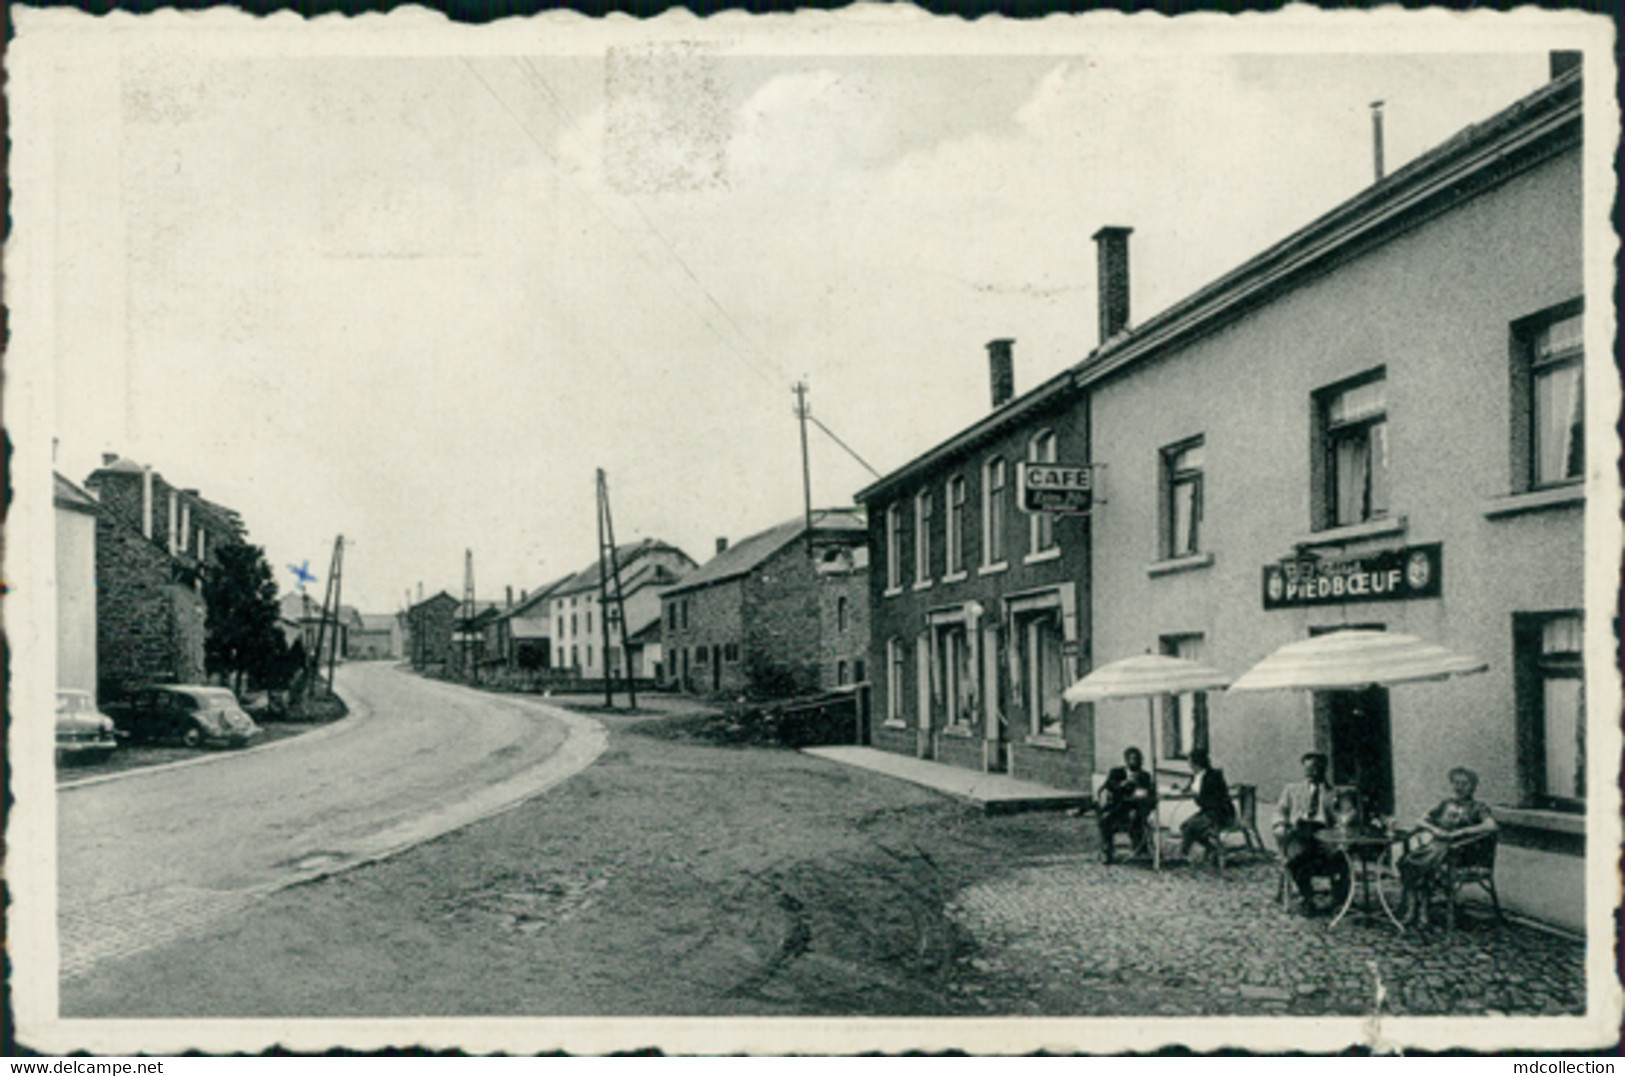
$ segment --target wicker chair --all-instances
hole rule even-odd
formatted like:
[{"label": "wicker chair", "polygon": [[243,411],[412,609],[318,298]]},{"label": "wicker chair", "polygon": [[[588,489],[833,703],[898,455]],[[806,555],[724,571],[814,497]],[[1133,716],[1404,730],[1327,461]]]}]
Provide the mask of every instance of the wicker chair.
[{"label": "wicker chair", "polygon": [[1488,892],[1497,922],[1503,922],[1504,918],[1499,903],[1494,876],[1498,834],[1493,831],[1450,840],[1450,847],[1443,862],[1441,876],[1441,888],[1447,902],[1446,917],[1447,929],[1453,932],[1456,922],[1457,896],[1464,887],[1475,885]]}]

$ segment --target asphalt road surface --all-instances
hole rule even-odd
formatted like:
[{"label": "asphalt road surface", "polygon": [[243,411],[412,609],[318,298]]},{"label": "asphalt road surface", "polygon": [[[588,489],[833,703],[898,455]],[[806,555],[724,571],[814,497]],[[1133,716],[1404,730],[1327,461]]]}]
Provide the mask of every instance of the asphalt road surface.
[{"label": "asphalt road surface", "polygon": [[531,700],[490,695],[420,678],[381,664],[357,663],[339,670],[339,690],[351,705],[352,717],[330,728],[253,751],[213,755],[201,764],[129,773],[117,779],[62,789],[58,795],[59,937],[62,975],[69,980],[110,957],[125,956],[192,934],[288,885],[381,858],[504,809],[582,770],[603,751],[607,734],[597,721]]}]

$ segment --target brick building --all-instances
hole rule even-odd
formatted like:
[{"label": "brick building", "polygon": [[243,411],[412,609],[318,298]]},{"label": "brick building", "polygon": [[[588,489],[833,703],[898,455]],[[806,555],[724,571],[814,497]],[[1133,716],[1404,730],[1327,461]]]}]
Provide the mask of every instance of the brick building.
[{"label": "brick building", "polygon": [[175,488],[153,469],[109,453],[84,484],[97,496],[96,571],[97,664],[98,696],[104,700],[121,698],[130,691],[150,683],[196,683],[204,681],[204,605],[201,593],[202,576],[215,561],[213,551],[223,544],[243,540],[244,530],[237,513],[203,499],[196,490]]},{"label": "brick building", "polygon": [[720,540],[717,556],[664,594],[663,633],[668,679],[686,691],[781,697],[804,694],[861,679],[867,639],[867,551],[862,513],[854,509],[815,511],[811,530],[800,517],[730,545]]},{"label": "brick building", "polygon": [[[1584,921],[1588,790],[1614,783],[1618,761],[1587,755],[1585,640],[1606,637],[1611,608],[1586,610],[1584,532],[1588,485],[1612,491],[1613,444],[1585,452],[1585,342],[1606,339],[1607,318],[1585,299],[1581,74],[1555,62],[1551,83],[1410,162],[1197,292],[1136,326],[1128,324],[1128,228],[1100,229],[1100,344],[1080,362],[1024,396],[1008,400],[1002,341],[993,344],[994,413],[863,491],[877,561],[872,622],[877,747],[1084,788],[1129,745],[1147,746],[1144,702],[1064,707],[1059,691],[1092,666],[1151,651],[1193,657],[1236,676],[1282,645],[1345,626],[1405,632],[1486,661],[1483,675],[1349,691],[1193,694],[1161,700],[1155,729],[1164,784],[1186,780],[1190,749],[1206,746],[1234,783],[1253,784],[1266,805],[1298,774],[1298,755],[1312,748],[1329,754],[1333,781],[1358,788],[1368,809],[1411,822],[1448,795],[1450,767],[1469,766],[1501,827],[1497,882],[1504,905],[1576,929]],[[1107,467],[1109,492],[1084,519],[1018,513],[1012,462],[1026,458]]]},{"label": "brick building", "polygon": [[452,643],[459,605],[458,600],[443,590],[438,593],[413,605],[407,614],[408,624],[409,657],[413,669],[421,671],[442,671],[451,659]]}]

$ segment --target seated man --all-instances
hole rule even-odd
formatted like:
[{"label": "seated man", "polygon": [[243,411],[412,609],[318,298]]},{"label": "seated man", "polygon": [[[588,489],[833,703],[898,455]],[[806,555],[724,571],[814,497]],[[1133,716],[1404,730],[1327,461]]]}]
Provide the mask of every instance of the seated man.
[{"label": "seated man", "polygon": [[1101,790],[1098,811],[1102,862],[1110,864],[1114,857],[1113,840],[1115,834],[1127,830],[1135,849],[1146,848],[1146,820],[1155,802],[1155,789],[1152,775],[1143,768],[1143,755],[1137,747],[1130,747],[1123,752],[1125,765],[1111,769]]},{"label": "seated man", "polygon": [[1193,845],[1201,845],[1211,857],[1215,853],[1220,833],[1235,822],[1235,808],[1222,770],[1212,768],[1208,752],[1201,748],[1193,748],[1189,754],[1192,776],[1188,791],[1192,794],[1197,812],[1181,824],[1181,855],[1188,857]]},{"label": "seated man", "polygon": [[1327,848],[1315,839],[1315,832],[1330,825],[1330,811],[1334,790],[1326,781],[1327,756],[1311,751],[1302,756],[1304,781],[1286,785],[1282,791],[1273,828],[1287,869],[1302,898],[1302,905],[1306,915],[1314,912],[1312,879],[1318,875],[1332,878],[1334,905],[1342,903],[1348,892],[1349,880],[1347,864],[1341,855]]}]

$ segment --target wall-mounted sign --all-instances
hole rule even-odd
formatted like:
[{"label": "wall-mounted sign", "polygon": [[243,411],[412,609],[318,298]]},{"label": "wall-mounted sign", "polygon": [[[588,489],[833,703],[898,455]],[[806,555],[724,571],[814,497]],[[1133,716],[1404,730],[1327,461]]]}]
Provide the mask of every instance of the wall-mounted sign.
[{"label": "wall-mounted sign", "polygon": [[1025,462],[1017,466],[1017,482],[1021,492],[1020,505],[1024,511],[1074,515],[1086,515],[1092,510],[1099,472],[1099,466]]},{"label": "wall-mounted sign", "polygon": [[1305,553],[1263,567],[1262,581],[1263,608],[1267,610],[1359,602],[1392,601],[1440,597],[1442,590],[1442,544],[1434,543],[1345,558],[1327,558]]}]

